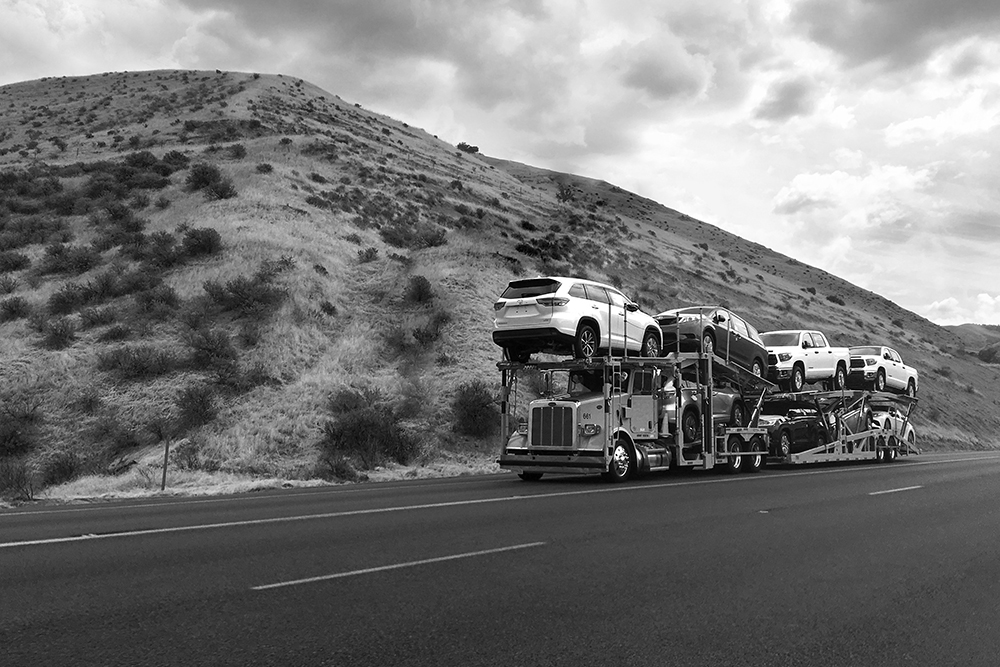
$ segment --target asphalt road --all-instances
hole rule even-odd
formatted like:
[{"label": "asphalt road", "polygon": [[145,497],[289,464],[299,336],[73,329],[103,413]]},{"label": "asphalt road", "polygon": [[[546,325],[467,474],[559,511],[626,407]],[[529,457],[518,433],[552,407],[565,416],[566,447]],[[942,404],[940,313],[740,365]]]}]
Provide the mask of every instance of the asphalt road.
[{"label": "asphalt road", "polygon": [[0,665],[873,665],[1000,665],[1000,454],[919,455],[888,464],[795,467],[733,476],[700,471],[650,477],[615,487],[596,479],[562,478],[527,484],[510,475],[274,492],[210,499],[172,499],[0,511]]}]

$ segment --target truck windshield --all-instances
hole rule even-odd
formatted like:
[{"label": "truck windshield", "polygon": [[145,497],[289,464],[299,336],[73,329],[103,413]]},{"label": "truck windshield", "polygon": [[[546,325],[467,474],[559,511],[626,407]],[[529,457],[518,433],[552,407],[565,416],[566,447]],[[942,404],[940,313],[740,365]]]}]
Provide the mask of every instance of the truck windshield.
[{"label": "truck windshield", "polygon": [[881,356],[881,348],[873,346],[850,347],[850,354],[855,356],[864,355],[868,355]]},{"label": "truck windshield", "polygon": [[797,346],[799,343],[799,332],[773,332],[761,334],[760,338],[766,347],[778,347]]},{"label": "truck windshield", "polygon": [[588,393],[603,392],[603,380],[601,371],[576,371],[569,374],[568,391],[569,395],[578,395]]}]

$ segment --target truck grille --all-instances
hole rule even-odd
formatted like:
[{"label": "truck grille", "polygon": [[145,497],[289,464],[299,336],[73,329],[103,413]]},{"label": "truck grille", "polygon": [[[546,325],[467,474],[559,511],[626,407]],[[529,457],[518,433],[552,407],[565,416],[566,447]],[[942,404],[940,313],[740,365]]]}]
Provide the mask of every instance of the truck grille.
[{"label": "truck grille", "polygon": [[535,447],[557,446],[562,447],[569,447],[573,446],[574,426],[573,408],[568,406],[545,406],[532,409],[531,418],[531,428],[529,445]]},{"label": "truck grille", "polygon": [[851,368],[862,368],[866,365],[864,359],[851,359],[850,364]]},{"label": "truck grille", "polygon": [[768,364],[772,366],[776,366],[778,362],[777,356],[774,354],[768,354]]}]

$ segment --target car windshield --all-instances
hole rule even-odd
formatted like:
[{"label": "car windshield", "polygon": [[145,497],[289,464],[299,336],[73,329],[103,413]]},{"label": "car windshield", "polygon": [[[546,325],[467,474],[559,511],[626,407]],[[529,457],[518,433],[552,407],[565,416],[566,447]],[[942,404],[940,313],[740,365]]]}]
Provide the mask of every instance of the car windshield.
[{"label": "car windshield", "polygon": [[770,347],[797,346],[799,343],[799,332],[772,332],[761,334],[760,337],[765,346]]},{"label": "car windshield", "polygon": [[801,410],[810,410],[815,414],[815,409],[808,405],[798,401],[778,400],[780,401],[767,401],[762,406],[762,414],[776,416],[785,416],[792,410],[796,409]]},{"label": "car windshield", "polygon": [[560,286],[559,281],[549,278],[538,278],[511,282],[499,298],[510,299],[526,298],[539,296],[556,292]]},{"label": "car windshield", "polygon": [[859,356],[860,355],[868,355],[881,356],[881,348],[874,346],[861,346],[857,347],[851,347],[849,351],[851,355]]}]

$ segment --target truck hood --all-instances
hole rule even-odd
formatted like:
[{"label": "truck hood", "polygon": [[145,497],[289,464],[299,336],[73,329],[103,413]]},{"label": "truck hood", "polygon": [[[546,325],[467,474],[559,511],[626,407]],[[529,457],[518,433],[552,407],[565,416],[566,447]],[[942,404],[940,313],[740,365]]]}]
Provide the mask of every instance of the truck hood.
[{"label": "truck hood", "polygon": [[758,419],[758,426],[765,428],[769,428],[778,424],[783,423],[787,419],[783,416],[777,415],[760,415]]}]

